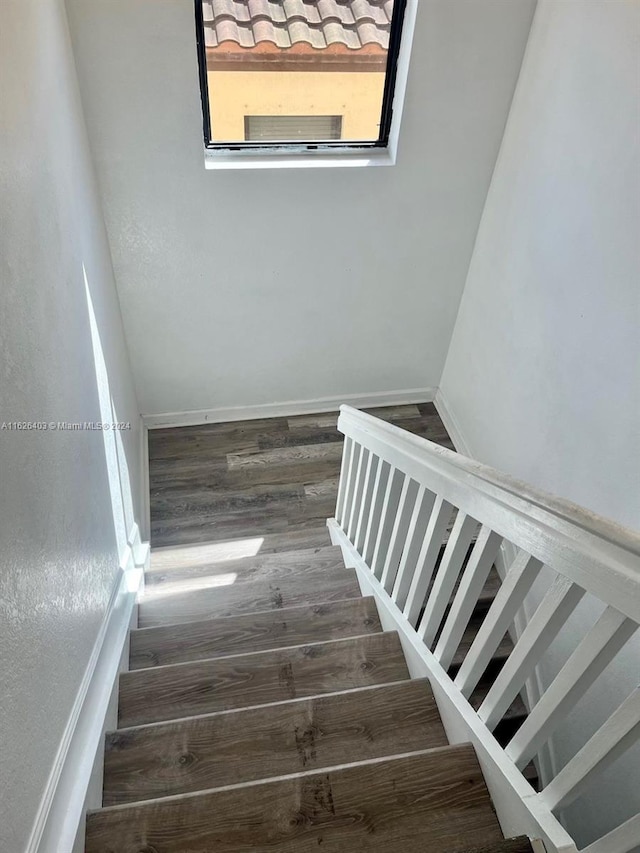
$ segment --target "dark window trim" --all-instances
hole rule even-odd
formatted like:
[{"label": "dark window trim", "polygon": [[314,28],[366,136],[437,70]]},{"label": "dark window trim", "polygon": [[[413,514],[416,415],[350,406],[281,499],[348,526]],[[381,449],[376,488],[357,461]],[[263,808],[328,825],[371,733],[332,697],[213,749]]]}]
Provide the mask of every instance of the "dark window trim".
[{"label": "dark window trim", "polygon": [[195,28],[203,120],[203,132],[205,149],[230,152],[249,150],[269,150],[277,152],[328,149],[371,149],[384,148],[388,146],[393,114],[393,100],[395,92],[398,62],[407,0],[395,0],[390,32],[390,41],[386,67],[386,75],[381,117],[380,134],[377,140],[330,141],[313,143],[251,142],[226,143],[214,142],[211,138],[211,130],[204,23],[202,11],[202,0],[195,0]]}]

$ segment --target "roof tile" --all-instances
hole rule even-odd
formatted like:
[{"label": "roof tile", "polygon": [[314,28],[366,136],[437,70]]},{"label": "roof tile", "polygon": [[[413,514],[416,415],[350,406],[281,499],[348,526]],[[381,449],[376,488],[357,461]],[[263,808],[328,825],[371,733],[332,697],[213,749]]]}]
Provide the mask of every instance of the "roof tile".
[{"label": "roof tile", "polygon": [[370,45],[388,50],[393,0],[202,0],[206,47],[215,48],[225,42],[234,42],[246,49],[267,42],[285,50],[301,43],[320,50],[336,45],[342,45],[354,51]]}]

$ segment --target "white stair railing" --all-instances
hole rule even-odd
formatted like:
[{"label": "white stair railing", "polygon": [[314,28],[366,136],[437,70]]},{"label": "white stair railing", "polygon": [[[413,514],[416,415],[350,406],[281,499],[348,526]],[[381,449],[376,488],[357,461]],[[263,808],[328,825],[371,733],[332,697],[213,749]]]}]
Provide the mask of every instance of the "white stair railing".
[{"label": "white stair railing", "polygon": [[[398,629],[413,677],[429,676],[450,740],[474,742],[505,833],[541,837],[550,853],[574,853],[577,847],[558,819],[558,811],[578,797],[588,783],[640,738],[640,689],[633,692],[568,763],[537,794],[520,772],[540,752],[562,722],[635,631],[640,623],[640,536],[568,502],[545,495],[527,485],[350,407],[342,406],[338,424],[345,441],[335,518],[327,522],[334,544],[341,544],[347,565],[355,567],[364,592],[376,595],[384,628]],[[601,617],[577,644],[571,657],[534,705],[524,723],[503,749],[492,733],[586,592],[606,605]],[[468,700],[543,569],[553,571],[553,579],[476,713]],[[499,590],[454,679],[447,674],[493,564],[503,554],[512,554]],[[629,853],[638,843],[639,816],[634,817],[586,849],[590,853]]]}]

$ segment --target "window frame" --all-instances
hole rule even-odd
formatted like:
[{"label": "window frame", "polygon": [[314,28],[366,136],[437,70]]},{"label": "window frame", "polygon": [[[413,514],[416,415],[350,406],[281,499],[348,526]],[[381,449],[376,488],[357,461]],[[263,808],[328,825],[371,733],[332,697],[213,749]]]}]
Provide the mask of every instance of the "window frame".
[{"label": "window frame", "polygon": [[394,165],[396,158],[400,119],[403,105],[418,0],[395,0],[392,21],[381,117],[380,134],[377,140],[343,140],[304,143],[279,141],[267,143],[263,141],[215,142],[211,140],[211,133],[204,23],[202,11],[202,0],[194,0],[197,60],[198,64],[206,168],[257,168],[311,166],[351,166]]}]

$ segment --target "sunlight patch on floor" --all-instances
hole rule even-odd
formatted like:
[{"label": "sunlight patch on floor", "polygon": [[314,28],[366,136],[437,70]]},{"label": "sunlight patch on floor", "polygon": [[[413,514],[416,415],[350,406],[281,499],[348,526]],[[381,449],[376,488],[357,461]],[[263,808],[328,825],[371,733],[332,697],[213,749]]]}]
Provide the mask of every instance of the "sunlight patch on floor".
[{"label": "sunlight patch on floor", "polygon": [[235,583],[238,577],[236,573],[227,573],[218,575],[190,578],[173,582],[168,582],[156,585],[147,585],[143,596],[144,600],[164,598],[185,593],[207,589],[232,586]]},{"label": "sunlight patch on floor", "polygon": [[151,570],[160,570],[178,567],[186,568],[241,559],[256,556],[260,551],[264,541],[263,537],[248,538],[205,543],[196,545],[169,547],[152,551],[151,560]]}]

